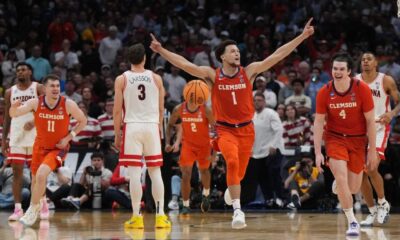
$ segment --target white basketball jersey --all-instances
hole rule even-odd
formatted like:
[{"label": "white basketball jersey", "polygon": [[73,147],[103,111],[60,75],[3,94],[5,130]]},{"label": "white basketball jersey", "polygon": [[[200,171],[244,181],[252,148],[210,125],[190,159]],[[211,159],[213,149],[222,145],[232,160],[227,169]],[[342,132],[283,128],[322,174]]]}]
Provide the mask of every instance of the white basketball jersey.
[{"label": "white basketball jersey", "polygon": [[[389,96],[385,91],[383,85],[383,79],[385,75],[384,73],[378,73],[377,77],[372,82],[368,84],[371,90],[373,98],[375,109],[375,117],[377,118],[383,114],[387,112],[391,111],[390,101],[390,97]],[[357,74],[356,78],[363,80],[361,74]]]},{"label": "white basketball jersey", "polygon": [[153,77],[153,73],[149,70],[145,70],[144,72],[140,73],[129,71],[124,72],[123,75],[125,78],[125,87],[123,92],[124,100],[123,104],[124,114],[124,122],[127,123],[133,122],[152,123],[159,123],[159,89]]},{"label": "white basketball jersey", "polygon": [[[29,131],[25,131],[23,127],[24,127],[25,123],[29,122],[34,120],[34,116],[33,111],[24,115],[17,117],[11,119],[10,134],[10,146],[21,147],[32,147],[36,136],[36,129],[34,128]],[[30,99],[38,98],[37,91],[37,82],[33,82],[27,89],[23,90],[18,89],[17,85],[13,85],[11,88],[11,92],[10,101],[12,105],[17,100],[21,100],[23,104]]]}]

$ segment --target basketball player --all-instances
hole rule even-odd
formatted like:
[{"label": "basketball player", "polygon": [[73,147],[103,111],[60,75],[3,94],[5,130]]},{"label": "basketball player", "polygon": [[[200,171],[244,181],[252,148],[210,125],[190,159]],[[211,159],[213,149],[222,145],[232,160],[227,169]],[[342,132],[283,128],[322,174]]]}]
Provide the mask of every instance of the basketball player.
[{"label": "basketball player", "polygon": [[[7,162],[11,164],[13,170],[14,180],[12,185],[13,195],[15,203],[14,213],[7,219],[11,221],[18,221],[23,215],[23,211],[21,205],[21,194],[23,174],[24,163],[30,164],[32,157],[32,147],[36,134],[33,121],[34,117],[32,112],[19,117],[11,119],[9,113],[10,105],[15,103],[17,101],[24,103],[31,99],[37,99],[39,95],[42,95],[44,90],[42,85],[32,81],[32,74],[33,74],[31,65],[23,62],[17,64],[16,69],[16,84],[5,91],[5,109],[3,126],[2,145],[2,152],[5,157],[7,157]],[[45,219],[48,218],[48,211],[46,203],[44,203],[41,216]],[[10,138],[10,142],[7,141],[8,135]]]},{"label": "basketball player", "polygon": [[182,135],[182,146],[179,163],[182,174],[182,180],[181,187],[183,202],[182,214],[188,214],[190,211],[189,202],[191,187],[190,183],[193,165],[196,160],[197,160],[199,170],[201,175],[201,179],[203,187],[201,209],[204,212],[208,212],[210,205],[209,197],[210,191],[210,174],[209,169],[210,163],[209,159],[211,150],[209,132],[209,124],[214,124],[211,110],[203,104],[204,105],[199,105],[189,99],[189,100],[177,105],[174,109],[169,120],[166,132],[166,144],[165,148],[166,152],[177,151],[179,148],[179,141],[177,141],[171,146],[170,144],[171,132],[178,119],[182,119],[182,131],[180,131]]},{"label": "basketball player", "polygon": [[[58,167],[62,166],[62,163],[66,156],[66,152],[68,151],[69,141],[86,126],[87,119],[75,102],[60,95],[60,81],[57,75],[49,75],[44,78],[43,82],[45,89],[45,95],[38,98],[29,99],[24,105],[20,100],[15,101],[10,108],[10,115],[12,118],[21,116],[28,113],[33,112],[37,135],[33,147],[31,168],[32,174],[32,189],[31,202],[27,211],[19,221],[26,226],[30,226],[34,224],[38,216],[40,206],[39,201],[44,194],[46,188],[47,176]],[[69,127],[70,115],[78,121],[78,125],[73,130],[69,132]]]},{"label": "basketball player", "polygon": [[[385,151],[390,130],[390,122],[399,112],[400,108],[399,99],[399,93],[394,79],[390,76],[377,72],[378,63],[373,53],[369,52],[365,52],[362,56],[361,63],[362,73],[357,75],[356,78],[363,80],[370,87],[374,103],[377,135],[376,140],[377,157],[380,161],[385,159]],[[361,190],[370,213],[365,220],[361,222],[361,226],[372,226],[376,218],[379,224],[386,223],[389,217],[390,205],[387,200],[386,202],[384,191],[384,183],[382,177],[378,171],[378,168],[373,171],[368,171],[363,176],[363,181],[361,186]],[[378,205],[376,206],[374,202],[371,182],[378,198]],[[396,105],[396,107],[391,111],[390,100],[390,96]]]},{"label": "basketball player", "polygon": [[227,168],[227,183],[234,211],[232,223],[232,228],[239,229],[246,227],[245,217],[240,205],[240,182],[243,178],[245,174],[247,165],[251,154],[254,140],[254,129],[252,121],[254,114],[254,109],[252,95],[252,86],[256,76],[261,73],[269,69],[288,55],[301,43],[307,38],[314,33],[314,29],[311,25],[311,18],[305,26],[303,32],[298,36],[288,43],[282,46],[267,58],[261,61],[252,63],[244,68],[240,66],[240,52],[235,41],[231,40],[223,41],[217,48],[215,52],[218,60],[222,63],[222,67],[215,70],[206,66],[196,66],[184,58],[163,48],[152,34],[153,39],[150,48],[172,64],[196,77],[205,80],[212,88],[212,108],[214,116],[216,120],[216,129],[218,137],[217,144],[226,162]]},{"label": "basketball player", "polygon": [[[321,164],[324,164],[324,157],[321,152],[321,145],[323,133],[325,137],[326,154],[329,160],[329,166],[335,178],[338,198],[348,221],[348,229],[345,235],[352,236],[358,236],[360,233],[360,227],[354,215],[352,206],[353,202],[352,194],[357,193],[360,189],[365,161],[365,156],[368,139],[369,145],[367,156],[367,165],[371,172],[376,169],[378,164],[376,156],[375,138],[376,138],[374,107],[372,96],[368,85],[361,81],[350,77],[351,71],[353,65],[351,57],[346,53],[338,53],[333,57],[332,72],[333,80],[318,91],[316,102],[316,114],[314,124],[314,141],[316,161],[317,168],[322,172]],[[325,120],[326,122],[325,130],[323,129]]]},{"label": "basketball player", "polygon": [[[140,212],[140,204],[142,196],[141,174],[142,172],[142,158],[144,158],[152,184],[152,193],[156,206],[156,220],[155,227],[160,228],[170,228],[171,224],[164,212],[164,187],[160,167],[163,163],[161,148],[160,131],[160,124],[162,123],[164,108],[164,90],[161,77],[151,71],[145,69],[144,66],[146,61],[145,50],[143,45],[139,43],[130,47],[128,51],[128,58],[131,64],[131,69],[118,76],[115,82],[115,86],[114,109],[113,113],[115,137],[115,146],[120,149],[120,164],[127,166],[130,180],[130,192],[132,204],[133,214],[130,220],[126,221],[124,225],[127,228],[144,228],[143,217]],[[121,133],[121,122],[124,121],[122,136]]]}]

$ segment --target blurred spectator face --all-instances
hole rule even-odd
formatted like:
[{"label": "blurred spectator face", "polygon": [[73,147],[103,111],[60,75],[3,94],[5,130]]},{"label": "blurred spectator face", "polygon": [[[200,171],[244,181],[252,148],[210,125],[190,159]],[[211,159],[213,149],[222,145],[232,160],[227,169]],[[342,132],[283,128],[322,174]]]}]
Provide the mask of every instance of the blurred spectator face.
[{"label": "blurred spectator face", "polygon": [[109,34],[110,38],[115,39],[117,35],[118,29],[117,27],[113,25],[114,26],[110,26],[109,29]]},{"label": "blurred spectator face", "polygon": [[119,67],[119,71],[122,73],[130,69],[129,68],[129,67],[127,63],[123,61],[124,62],[120,62]]},{"label": "blurred spectator face", "polygon": [[75,83],[73,82],[75,81],[67,81],[65,87],[65,91],[68,93],[73,93],[75,91],[76,87]]},{"label": "blurred spectator face", "polygon": [[362,55],[361,64],[362,71],[373,71],[377,69],[378,64],[376,60],[376,59],[373,54],[370,53],[366,53]]},{"label": "blurred spectator face", "polygon": [[322,59],[316,59],[313,65],[313,67],[316,67],[322,70],[324,66]]},{"label": "blurred spectator face", "polygon": [[17,60],[16,55],[15,49],[14,51],[13,49],[9,51],[7,55],[7,60],[14,61],[16,61]]},{"label": "blurred spectator face", "polygon": [[285,115],[285,106],[284,104],[280,104],[277,106],[277,110],[276,110],[280,118],[283,119]]},{"label": "blurred spectator face", "polygon": [[265,98],[264,98],[260,96],[255,96],[254,98],[254,102],[255,110],[258,112],[262,111],[265,107],[266,105]]},{"label": "blurred spectator face", "polygon": [[286,116],[287,118],[291,120],[295,119],[296,115],[296,108],[295,110],[294,106],[290,105],[287,105],[285,110]]},{"label": "blurred spectator face", "polygon": [[258,78],[257,76],[256,82],[256,86],[257,90],[262,91],[260,92],[264,92],[264,91],[266,87],[266,81],[264,77],[263,76],[259,76]]},{"label": "blurred spectator face", "polygon": [[73,80],[76,86],[80,86],[83,82],[83,78],[81,74],[76,74],[74,75],[72,80]]},{"label": "blurred spectator face", "polygon": [[297,73],[292,71],[288,73],[288,79],[289,83],[293,81],[293,80],[297,78]]},{"label": "blurred spectator face", "polygon": [[226,45],[225,52],[221,55],[221,59],[226,63],[231,66],[240,66],[240,52],[237,46],[235,45],[228,45],[227,47]]},{"label": "blurred spectator face", "polygon": [[81,102],[77,104],[79,105],[78,106],[82,111],[85,115],[86,117],[88,114],[87,115],[88,111],[86,105],[82,102]]},{"label": "blurred spectator face", "polygon": [[70,42],[68,39],[64,39],[62,45],[62,47],[63,51],[68,52],[70,49],[70,45],[71,47]]},{"label": "blurred spectator face", "polygon": [[112,115],[113,113],[113,111],[114,101],[107,101],[105,105],[105,110],[108,115]]},{"label": "blurred spectator face", "polygon": [[103,65],[101,68],[101,75],[105,77],[110,76],[111,74],[111,69],[109,65]]},{"label": "blurred spectator face", "polygon": [[178,75],[180,71],[177,67],[173,66],[171,66],[171,74],[175,76],[177,76]]},{"label": "blurred spectator face", "polygon": [[33,47],[32,51],[32,55],[34,58],[38,58],[41,57],[41,47],[37,45]]},{"label": "blurred spectator face", "polygon": [[103,159],[99,157],[95,157],[91,159],[91,163],[93,167],[97,170],[101,170],[103,166]]},{"label": "blurred spectator face", "polygon": [[112,89],[114,86],[114,82],[113,78],[109,77],[108,76],[105,80],[105,85],[107,89]]},{"label": "blurred spectator face", "polygon": [[92,96],[91,89],[87,87],[86,87],[82,89],[82,98],[85,100],[91,100],[92,98]]},{"label": "blurred spectator face", "polygon": [[303,91],[303,87],[304,88],[302,84],[299,82],[295,82],[293,85],[293,90],[296,95],[301,95]]},{"label": "blurred spectator face", "polygon": [[307,62],[303,61],[304,62],[300,62],[299,65],[299,73],[302,75],[307,75],[310,71],[310,66]]},{"label": "blurred spectator face", "polygon": [[99,77],[97,73],[95,72],[91,72],[89,76],[89,81],[90,83],[94,83],[97,82]]}]

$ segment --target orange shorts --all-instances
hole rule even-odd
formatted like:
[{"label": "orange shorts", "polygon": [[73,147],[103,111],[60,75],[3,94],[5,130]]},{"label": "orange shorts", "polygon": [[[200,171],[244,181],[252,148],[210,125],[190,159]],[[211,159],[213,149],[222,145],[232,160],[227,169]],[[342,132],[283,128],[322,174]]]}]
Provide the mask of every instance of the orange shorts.
[{"label": "orange shorts", "polygon": [[[33,149],[31,167],[32,175],[36,175],[36,173],[41,164],[45,164],[49,166],[51,170],[55,170],[58,167],[62,166],[62,164],[66,157],[66,152],[69,150],[51,149],[46,149],[42,148],[39,146],[34,146]],[[59,160],[58,161],[57,156],[59,156]]]},{"label": "orange shorts", "polygon": [[209,156],[210,158],[211,149],[210,145],[208,143],[204,146],[201,147],[190,144],[183,142],[182,145],[179,163],[179,166],[184,167],[192,167],[195,161],[199,162],[198,163],[198,168],[201,169],[208,169],[210,165]]},{"label": "orange shorts", "polygon": [[330,158],[347,161],[347,165],[349,170],[357,174],[364,170],[365,165],[367,150],[367,137],[346,137],[330,134],[325,134],[326,155]]},{"label": "orange shorts", "polygon": [[228,186],[235,185],[239,185],[245,174],[246,170],[252,151],[253,145],[255,138],[254,125],[251,123],[243,127],[236,128],[221,126],[217,126],[217,144],[225,160],[227,167],[227,182]]}]

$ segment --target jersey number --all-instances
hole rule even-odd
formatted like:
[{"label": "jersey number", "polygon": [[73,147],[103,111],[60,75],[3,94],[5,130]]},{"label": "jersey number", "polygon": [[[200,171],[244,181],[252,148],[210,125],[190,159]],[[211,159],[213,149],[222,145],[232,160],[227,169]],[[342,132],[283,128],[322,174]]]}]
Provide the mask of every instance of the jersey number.
[{"label": "jersey number", "polygon": [[140,92],[139,97],[138,95],[139,100],[144,100],[146,97],[145,90],[145,86],[143,84],[139,84],[141,85],[138,85],[138,89]]},{"label": "jersey number", "polygon": [[197,132],[197,128],[195,123],[193,121],[191,124],[191,128],[192,132]]},{"label": "jersey number", "polygon": [[339,114],[339,116],[343,117],[342,118],[342,119],[346,119],[346,111],[343,109],[342,109]]},{"label": "jersey number", "polygon": [[237,105],[237,102],[235,92],[231,92],[233,100],[233,104],[236,105]]},{"label": "jersey number", "polygon": [[55,121],[50,121],[49,119],[47,126],[48,124],[48,132],[55,132]]}]

